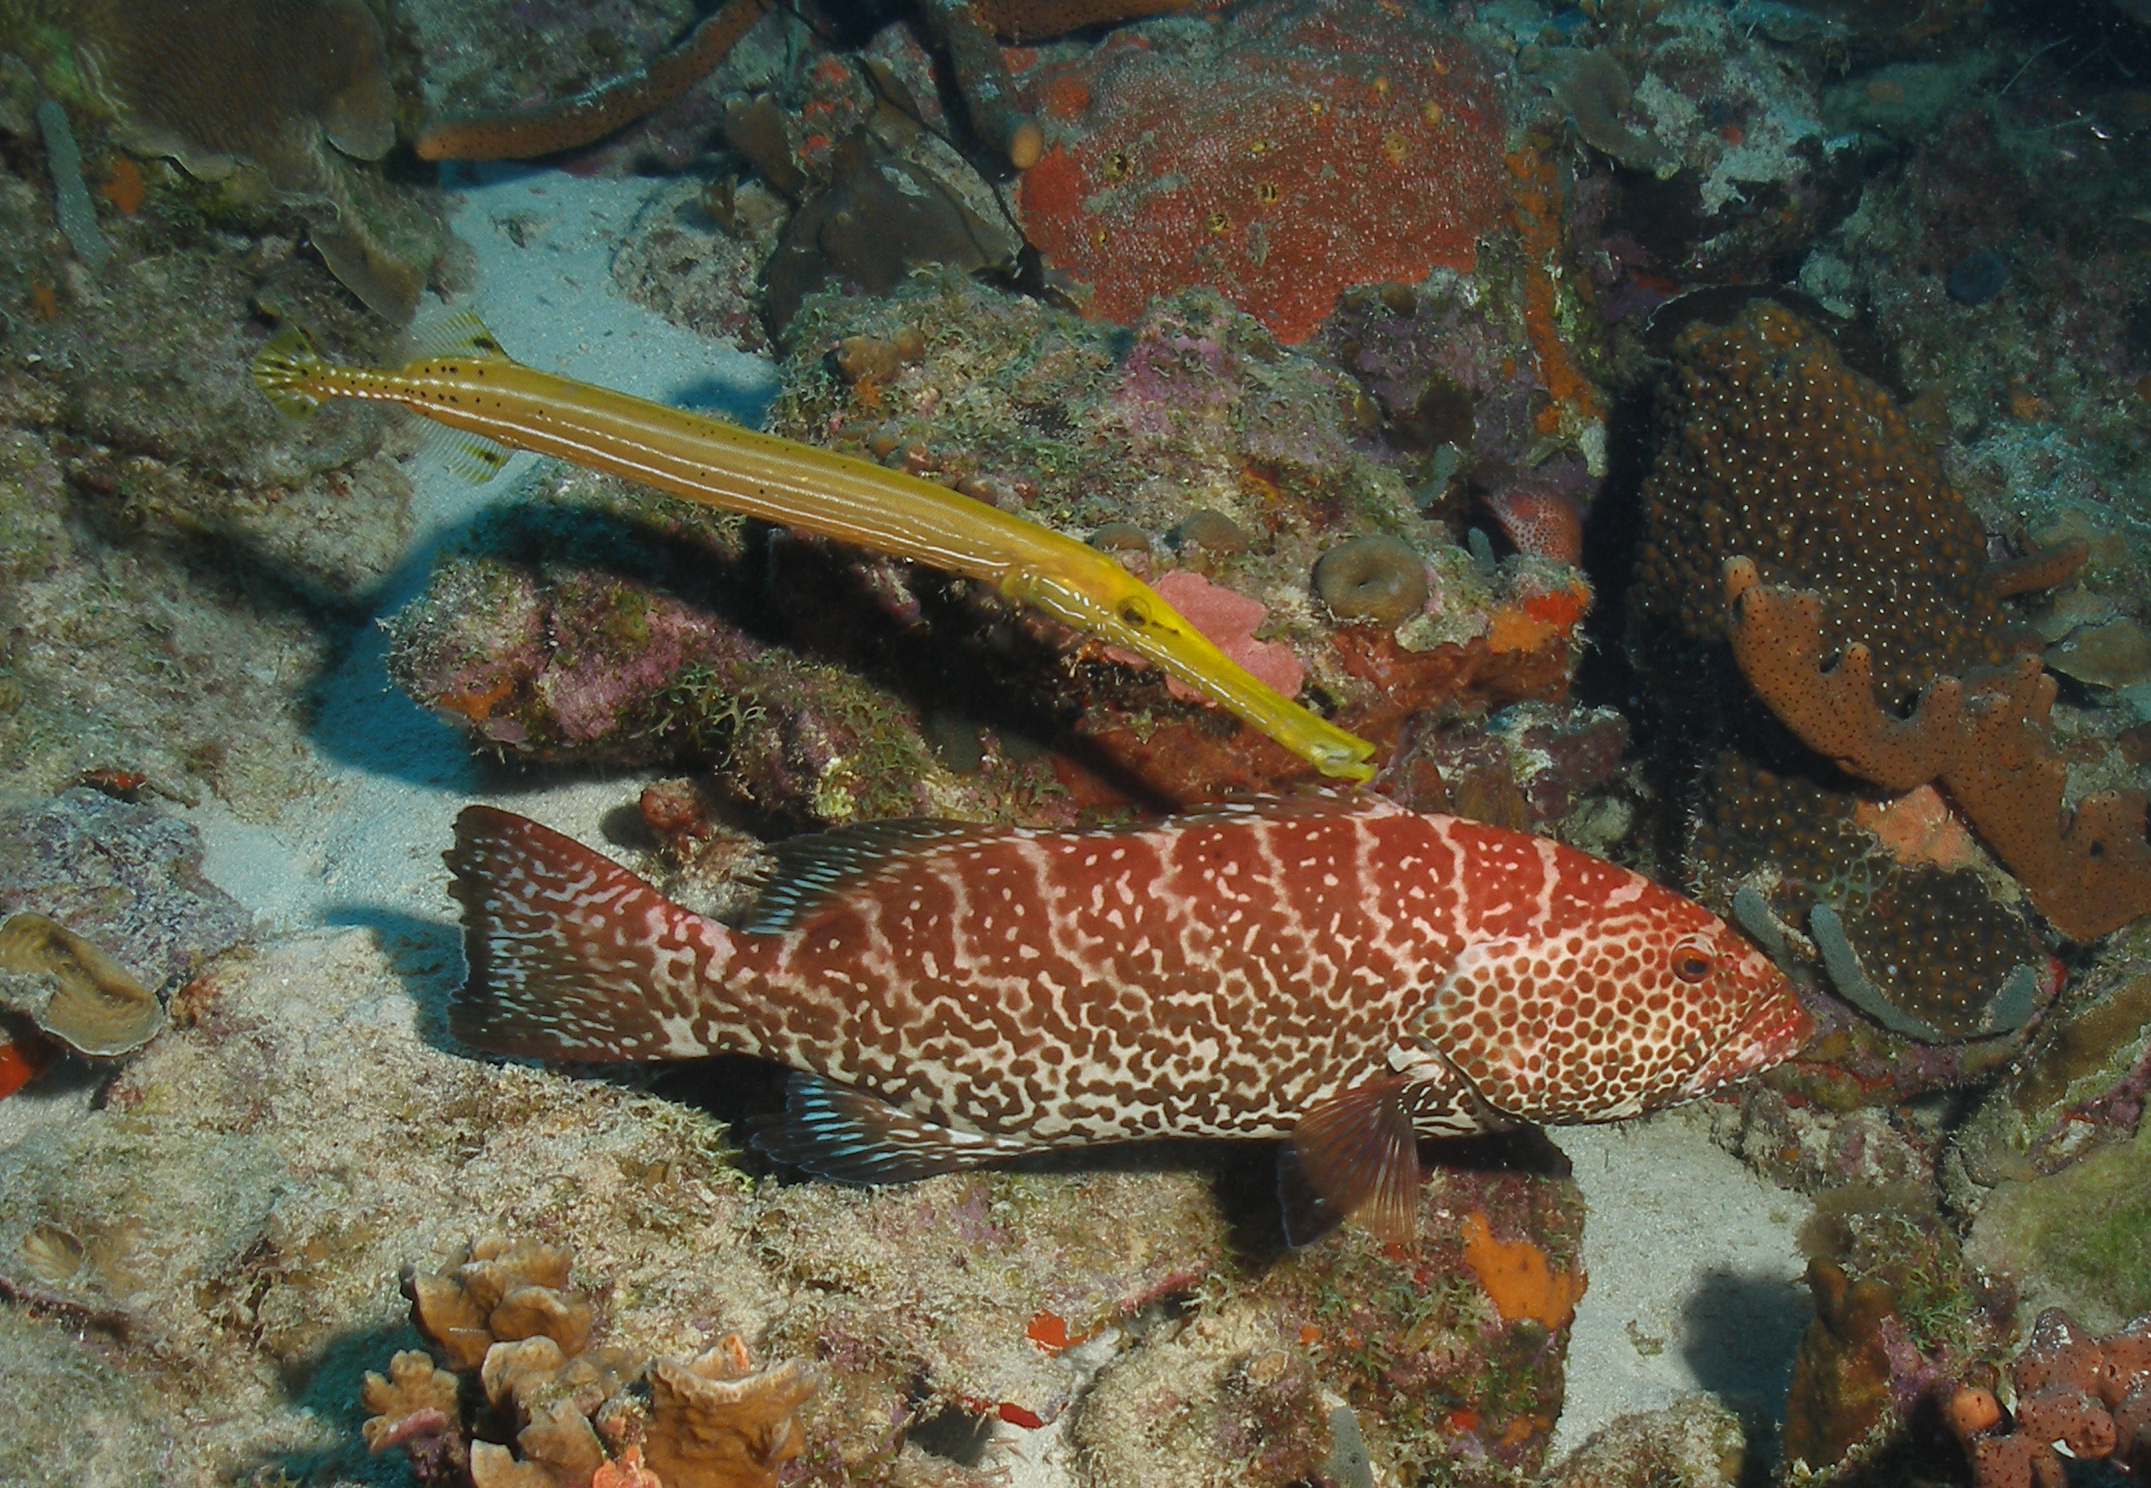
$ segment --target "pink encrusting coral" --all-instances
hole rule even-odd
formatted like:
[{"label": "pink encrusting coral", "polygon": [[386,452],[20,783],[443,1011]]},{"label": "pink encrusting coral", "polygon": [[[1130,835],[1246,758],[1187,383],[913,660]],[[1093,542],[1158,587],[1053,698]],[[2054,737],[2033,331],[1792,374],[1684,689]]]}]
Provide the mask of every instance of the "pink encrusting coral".
[{"label": "pink encrusting coral", "polygon": [[[1253,633],[1266,612],[1262,602],[1239,592],[1213,584],[1199,574],[1183,570],[1165,574],[1153,586],[1168,602],[1239,665],[1287,697],[1296,695],[1304,679],[1306,670],[1290,646],[1282,642],[1256,640]],[[1189,701],[1198,695],[1174,679],[1168,679],[1168,688],[1176,696]]]},{"label": "pink encrusting coral", "polygon": [[1417,281],[1437,266],[1467,268],[1504,205],[1499,113],[1476,55],[1447,27],[1415,10],[1354,0],[1264,0],[1228,20],[1215,47],[1174,55],[1131,32],[1071,64],[1043,66],[1026,81],[1025,96],[1042,106],[1050,148],[1023,178],[1020,197],[1027,235],[1055,266],[1091,285],[1090,314],[1129,321],[1155,296],[1194,284],[1211,284],[1289,343],[1309,336],[1348,286],[1384,280]]}]

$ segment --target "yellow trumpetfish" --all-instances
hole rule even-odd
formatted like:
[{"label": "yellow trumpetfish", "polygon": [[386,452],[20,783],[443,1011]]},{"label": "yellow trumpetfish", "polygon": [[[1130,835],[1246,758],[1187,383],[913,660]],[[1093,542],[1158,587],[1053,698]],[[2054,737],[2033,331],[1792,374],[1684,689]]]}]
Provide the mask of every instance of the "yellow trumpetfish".
[{"label": "yellow trumpetfish", "polygon": [[1373,745],[1311,713],[1246,672],[1150,589],[1107,555],[1058,532],[905,473],[519,364],[471,317],[460,317],[454,348],[391,368],[346,367],[326,362],[297,329],[282,330],[255,356],[254,376],[274,405],[302,417],[329,398],[395,402],[451,427],[506,445],[556,457],[708,505],[802,529],[989,582],[1002,596],[1147,658],[1329,775],[1365,781]]}]

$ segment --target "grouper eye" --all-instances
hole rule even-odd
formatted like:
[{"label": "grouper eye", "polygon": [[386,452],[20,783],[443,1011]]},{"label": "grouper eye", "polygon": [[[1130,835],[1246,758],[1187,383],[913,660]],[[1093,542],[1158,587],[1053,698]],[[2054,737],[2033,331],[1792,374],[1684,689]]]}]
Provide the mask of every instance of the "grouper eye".
[{"label": "grouper eye", "polygon": [[1685,941],[1675,947],[1672,957],[1672,969],[1679,979],[1688,983],[1699,983],[1708,977],[1713,967],[1713,960],[1706,946],[1699,941]]}]

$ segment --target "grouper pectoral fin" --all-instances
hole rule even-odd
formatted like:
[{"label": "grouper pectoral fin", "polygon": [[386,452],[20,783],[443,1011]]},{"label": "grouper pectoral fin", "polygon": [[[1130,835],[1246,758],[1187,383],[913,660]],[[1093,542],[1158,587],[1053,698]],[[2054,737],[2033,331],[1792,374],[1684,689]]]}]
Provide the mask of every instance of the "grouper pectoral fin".
[{"label": "grouper pectoral fin", "polygon": [[959,1131],[904,1110],[876,1096],[808,1073],[796,1072],[789,1077],[785,1111],[759,1128],[751,1144],[766,1155],[830,1181],[868,1185],[899,1183],[988,1164],[1041,1150],[1041,1145],[1025,1139]]},{"label": "grouper pectoral fin", "polygon": [[1384,1242],[1408,1243],[1414,1237],[1420,1169],[1411,1112],[1413,1079],[1400,1075],[1372,1080],[1319,1103],[1302,1115],[1280,1157],[1279,1190],[1288,1244],[1296,1249],[1312,1243],[1347,1218],[1354,1218]]}]

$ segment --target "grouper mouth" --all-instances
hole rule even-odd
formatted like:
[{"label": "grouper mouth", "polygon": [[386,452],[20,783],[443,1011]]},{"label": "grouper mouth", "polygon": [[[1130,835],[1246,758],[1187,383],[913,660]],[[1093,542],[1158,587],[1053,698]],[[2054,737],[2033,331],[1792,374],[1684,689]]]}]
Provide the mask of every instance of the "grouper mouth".
[{"label": "grouper mouth", "polygon": [[1723,1084],[1742,1079],[1793,1058],[1816,1034],[1815,1020],[1788,986],[1764,1000],[1738,1025],[1684,1087],[1689,1096],[1703,1095]]}]

